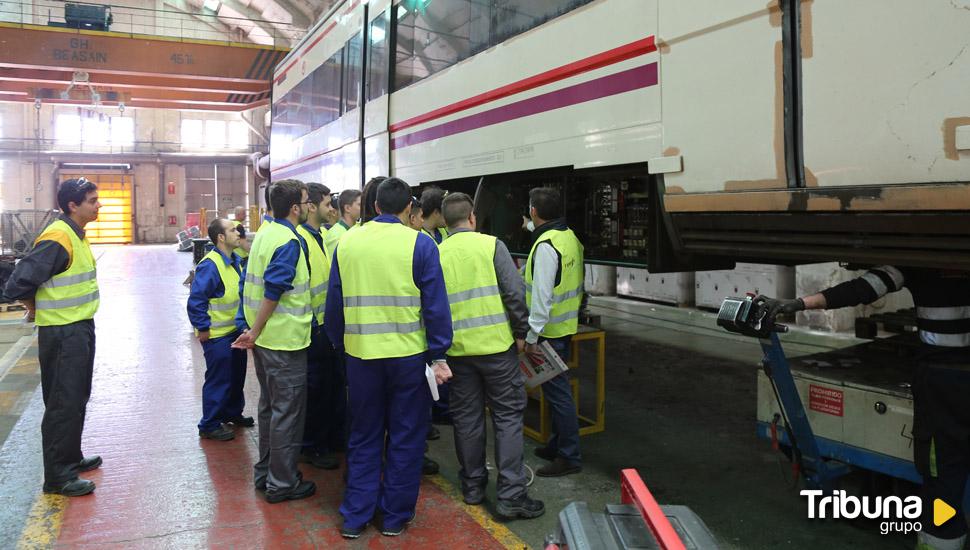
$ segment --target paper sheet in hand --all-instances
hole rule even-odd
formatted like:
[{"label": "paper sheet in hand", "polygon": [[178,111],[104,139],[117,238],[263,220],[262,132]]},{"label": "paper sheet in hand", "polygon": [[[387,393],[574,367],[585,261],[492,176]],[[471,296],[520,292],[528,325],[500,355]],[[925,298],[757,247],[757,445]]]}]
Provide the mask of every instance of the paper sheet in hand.
[{"label": "paper sheet in hand", "polygon": [[539,343],[540,357],[535,361],[526,354],[520,355],[520,368],[526,376],[525,386],[530,389],[534,388],[568,370],[568,367],[547,341]]},{"label": "paper sheet in hand", "polygon": [[436,379],[434,371],[430,366],[426,364],[426,369],[425,373],[433,401],[438,401],[439,397]]}]

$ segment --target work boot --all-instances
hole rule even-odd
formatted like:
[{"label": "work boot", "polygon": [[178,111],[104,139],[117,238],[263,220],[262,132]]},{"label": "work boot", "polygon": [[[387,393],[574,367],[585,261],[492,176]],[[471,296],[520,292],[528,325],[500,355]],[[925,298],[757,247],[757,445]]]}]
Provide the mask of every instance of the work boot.
[{"label": "work boot", "polygon": [[255,421],[253,417],[240,415],[235,417],[228,419],[224,422],[230,423],[238,427],[255,427]]},{"label": "work boot", "polygon": [[57,494],[70,497],[83,496],[95,491],[95,483],[89,480],[78,478],[63,483],[55,484],[44,483],[43,488],[43,493],[53,494]]},{"label": "work boot", "polygon": [[315,453],[309,460],[310,464],[315,467],[326,470],[333,470],[339,468],[340,464],[340,461],[336,455],[332,453]]},{"label": "work boot", "polygon": [[91,456],[93,457],[82,458],[78,465],[79,472],[85,472],[93,470],[99,468],[103,462],[100,456]]},{"label": "work boot", "polygon": [[539,447],[533,450],[534,455],[540,458],[551,462],[555,460],[558,455],[557,451],[549,446]]},{"label": "work boot", "polygon": [[402,534],[406,530],[407,526],[413,522],[416,516],[416,512],[413,512],[409,519],[403,524],[398,527],[388,527],[383,524],[383,520],[381,520],[381,527],[380,531],[382,535],[387,536],[398,536]]},{"label": "work boot", "polygon": [[536,518],[543,515],[545,510],[544,503],[540,500],[530,498],[527,493],[524,493],[517,498],[509,500],[498,500],[496,507],[496,511],[498,515],[506,519],[514,519],[518,518],[529,519]]},{"label": "work boot", "polygon": [[479,505],[483,503],[486,496],[486,492],[484,487],[476,487],[462,491],[463,499],[464,503],[470,505]]},{"label": "work boot", "polygon": [[234,439],[234,432],[221,424],[217,429],[210,431],[199,430],[199,436],[204,439],[209,439],[221,441],[226,441]]},{"label": "work boot", "polygon": [[351,527],[346,525],[341,526],[340,533],[342,537],[348,539],[356,539],[360,537],[366,528],[366,524],[362,526],[358,527]]},{"label": "work boot", "polygon": [[440,469],[439,464],[435,461],[426,456],[425,455],[423,459],[422,472],[423,475],[434,475],[438,473]]},{"label": "work boot", "polygon": [[266,493],[266,501],[273,504],[283,502],[289,500],[297,500],[307,498],[315,494],[316,486],[313,481],[301,481],[293,489],[283,492]]},{"label": "work boot", "polygon": [[536,470],[535,475],[542,477],[559,477],[580,472],[582,469],[580,465],[571,463],[561,457],[556,457],[552,463]]}]

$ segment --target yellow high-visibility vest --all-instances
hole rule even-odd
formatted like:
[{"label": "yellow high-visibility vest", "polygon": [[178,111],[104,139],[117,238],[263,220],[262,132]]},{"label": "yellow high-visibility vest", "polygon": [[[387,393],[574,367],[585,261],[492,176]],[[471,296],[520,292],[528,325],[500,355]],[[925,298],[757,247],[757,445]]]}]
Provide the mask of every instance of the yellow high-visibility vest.
[{"label": "yellow high-visibility vest", "polygon": [[40,285],[35,296],[36,315],[35,324],[39,326],[49,326],[64,325],[93,318],[99,306],[99,290],[96,278],[96,263],[87,238],[81,239],[70,225],[59,219],[49,225],[37,239],[35,243],[45,240],[53,240],[69,246],[68,254],[70,258],[68,268]]},{"label": "yellow high-visibility vest", "polygon": [[402,224],[374,222],[355,227],[343,236],[337,249],[337,259],[343,293],[343,309],[345,321],[344,346],[347,354],[360,359],[390,358],[411,356],[427,351],[427,342],[421,315],[421,292],[414,283],[412,267],[415,245],[418,233]]},{"label": "yellow high-visibility vest", "polygon": [[525,269],[526,295],[527,303],[532,308],[533,261],[536,248],[541,242],[549,242],[560,255],[560,281],[553,289],[553,302],[550,312],[550,318],[540,335],[547,338],[556,338],[575,334],[578,329],[578,316],[584,290],[583,246],[570,228],[565,230],[548,230],[537,239],[530,252]]},{"label": "yellow high-visibility vest", "polygon": [[[310,298],[309,272],[302,246],[300,246],[300,255],[297,262],[295,276],[292,282],[292,289],[283,293],[274,312],[270,317],[255,343],[261,347],[274,350],[293,351],[304,349],[309,346],[312,314]],[[264,223],[256,234],[250,251],[243,293],[243,308],[246,321],[252,328],[264,296],[264,274],[275,251],[290,241],[300,242],[297,234],[283,223]]]},{"label": "yellow high-visibility vest", "polygon": [[495,354],[508,350],[513,345],[513,337],[507,313],[502,301],[494,266],[494,258],[496,243],[496,237],[471,231],[462,231],[449,236],[440,246],[440,261],[448,294],[454,334],[451,349],[446,353],[450,356],[471,356]]},{"label": "yellow high-visibility vest", "polygon": [[308,229],[301,225],[296,229],[307,243],[309,254],[311,308],[318,325],[322,326],[324,319],[324,314],[331,261]]},{"label": "yellow high-visibility vest", "polygon": [[208,311],[210,319],[209,333],[211,338],[217,338],[231,334],[236,331],[235,318],[239,305],[239,274],[231,264],[227,264],[221,254],[215,249],[205,255],[200,262],[209,261],[213,263],[217,269],[225,290],[222,297],[210,298]]}]

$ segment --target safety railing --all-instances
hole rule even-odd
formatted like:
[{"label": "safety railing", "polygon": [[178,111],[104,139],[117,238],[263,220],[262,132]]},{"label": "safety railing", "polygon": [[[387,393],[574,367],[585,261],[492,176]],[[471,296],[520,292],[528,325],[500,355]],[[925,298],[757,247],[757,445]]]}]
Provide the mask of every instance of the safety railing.
[{"label": "safety railing", "polygon": [[[0,2],[0,23],[23,25],[38,25],[80,30],[98,30],[130,36],[158,36],[177,39],[181,41],[210,41],[231,44],[238,43],[285,47],[291,47],[306,34],[307,29],[290,23],[221,15],[222,5],[218,3],[215,11],[202,7],[198,13],[114,5],[46,0]],[[77,16],[78,10],[74,6],[105,8],[105,16],[98,20],[79,20]]]},{"label": "safety railing", "polygon": [[5,210],[0,213],[0,256],[17,258],[23,256],[31,249],[36,238],[46,226],[56,219],[58,212],[53,210]]},{"label": "safety railing", "polygon": [[192,145],[178,142],[158,141],[135,141],[122,145],[114,144],[110,142],[94,142],[88,141],[68,142],[51,139],[17,138],[0,138],[0,153],[8,153],[17,152],[23,155],[30,155],[38,152],[42,154],[59,153],[109,153],[114,154],[137,153],[153,154],[158,153],[200,153],[213,155],[221,153],[251,153],[265,150],[267,145],[256,143],[244,146],[207,147],[200,145]]}]

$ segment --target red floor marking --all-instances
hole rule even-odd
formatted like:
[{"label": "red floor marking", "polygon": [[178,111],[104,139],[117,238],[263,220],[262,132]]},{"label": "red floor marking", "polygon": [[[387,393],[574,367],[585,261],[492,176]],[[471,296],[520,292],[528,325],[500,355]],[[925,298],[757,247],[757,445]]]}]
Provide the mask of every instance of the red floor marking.
[{"label": "red floor marking", "polygon": [[[252,489],[252,465],[256,457],[255,428],[236,430],[237,438],[231,442],[199,441],[196,428],[201,409],[200,395],[204,363],[199,345],[192,339],[184,308],[187,291],[179,284],[187,271],[191,258],[168,247],[111,247],[99,262],[99,280],[102,290],[101,309],[96,317],[98,346],[93,390],[84,433],[84,451],[104,457],[103,469],[83,475],[98,484],[93,496],[73,499],[65,512],[58,547],[87,546],[137,548],[337,548],[349,545],[337,532],[342,521],[337,511],[342,495],[342,471],[320,471],[308,465],[301,465],[304,476],[318,483],[318,494],[307,500],[269,505]],[[439,488],[427,480],[423,481],[415,524],[401,537],[384,537],[371,527],[353,546],[375,548],[502,548],[493,537]],[[255,414],[258,386],[251,370],[247,385],[247,414]]]}]

